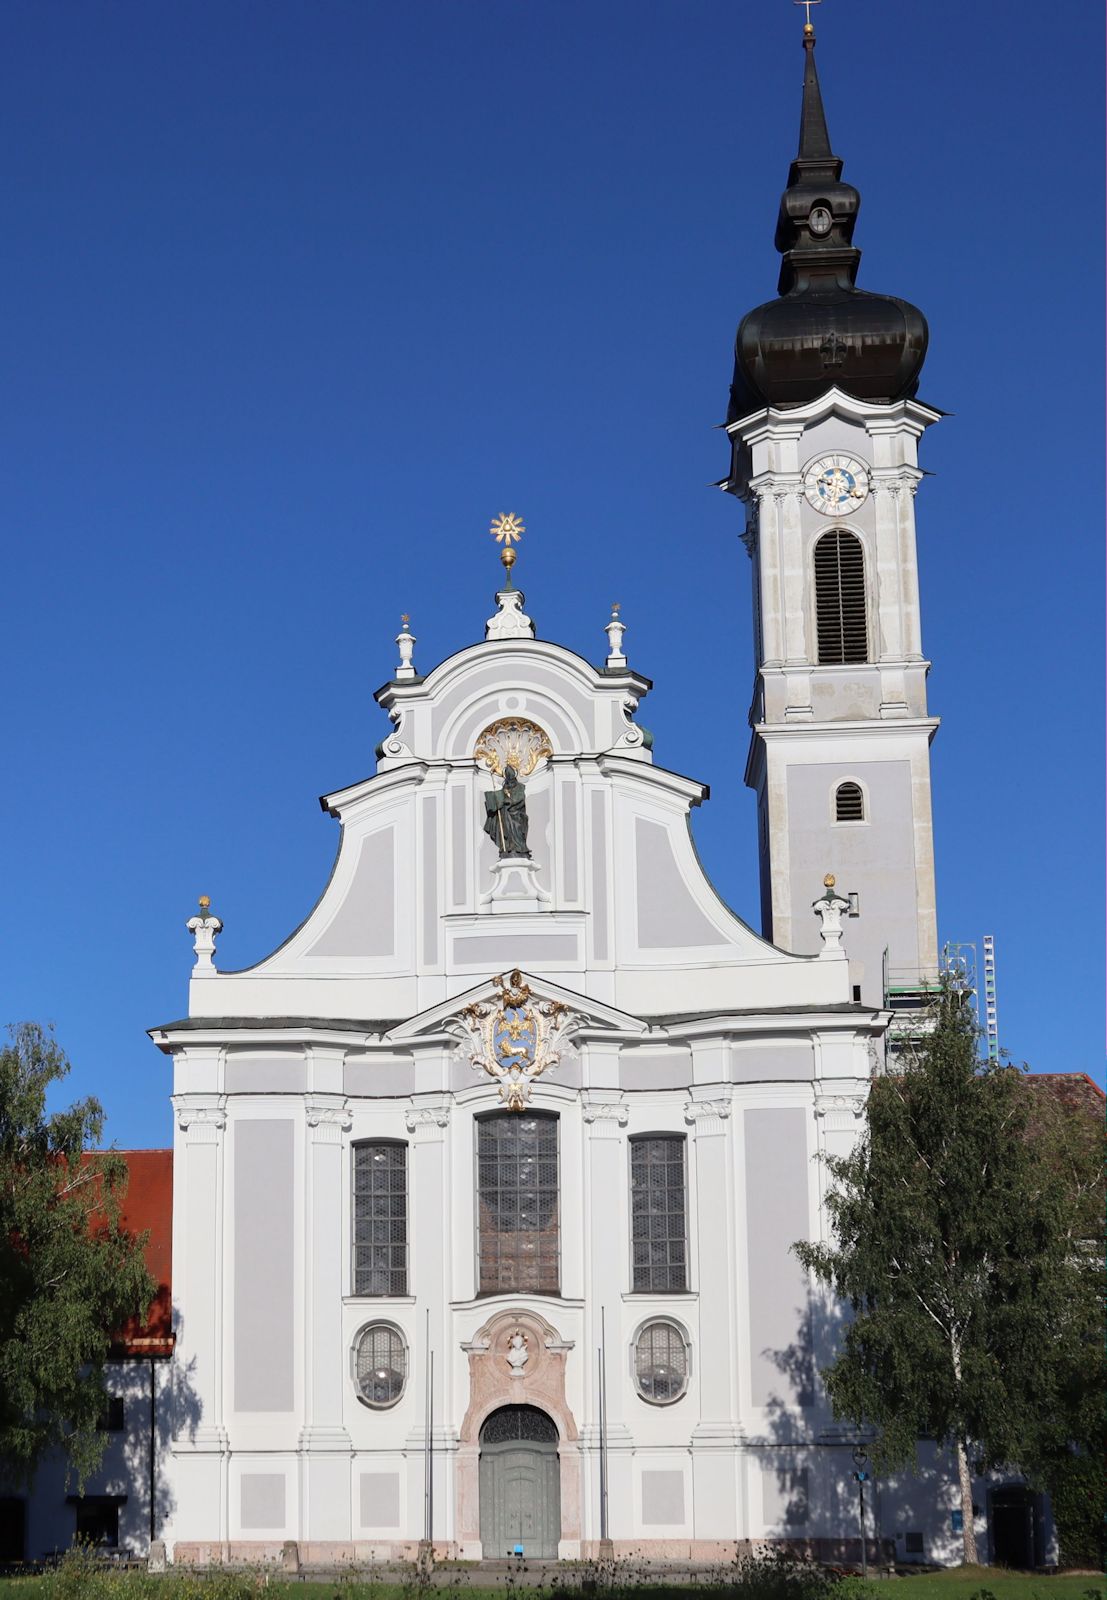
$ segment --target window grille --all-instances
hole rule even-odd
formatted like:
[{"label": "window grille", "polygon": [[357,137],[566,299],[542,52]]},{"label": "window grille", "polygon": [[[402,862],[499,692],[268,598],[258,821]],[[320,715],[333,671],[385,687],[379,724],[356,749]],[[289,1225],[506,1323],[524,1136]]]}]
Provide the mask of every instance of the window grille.
[{"label": "window grille", "polygon": [[835,820],[839,822],[853,822],[864,821],[864,802],[862,790],[856,783],[846,782],[838,786],[835,795]]},{"label": "window grille", "polygon": [[559,1290],[558,1120],[556,1115],[508,1112],[477,1119],[477,1142],[479,1239],[479,1293],[486,1294],[509,1291],[557,1294]]},{"label": "window grille", "polygon": [[836,528],[823,535],[815,545],[814,564],[818,661],[819,665],[862,663],[868,660],[864,558],[862,544],[850,530]]},{"label": "window grille", "polygon": [[353,1146],[353,1294],[360,1296],[401,1296],[407,1294],[408,1272],[407,1194],[407,1145],[392,1141],[372,1141]]},{"label": "window grille", "polygon": [[546,1413],[533,1406],[516,1405],[502,1407],[490,1414],[480,1430],[480,1443],[487,1445],[519,1441],[557,1444],[558,1436],[556,1425]]},{"label": "window grille", "polygon": [[407,1352],[405,1343],[399,1332],[388,1324],[378,1323],[366,1327],[358,1337],[355,1353],[355,1374],[358,1393],[365,1403],[376,1408],[386,1408],[396,1403],[403,1393],[407,1374]]},{"label": "window grille", "polygon": [[636,1387],[643,1399],[660,1404],[671,1403],[682,1396],[687,1386],[688,1368],[688,1352],[684,1336],[678,1327],[670,1322],[658,1320],[645,1324],[638,1334],[634,1352],[634,1371]]},{"label": "window grille", "polygon": [[687,1288],[686,1190],[685,1177],[685,1139],[682,1135],[633,1138],[630,1143],[631,1158],[632,1289],[637,1292],[682,1291]]}]

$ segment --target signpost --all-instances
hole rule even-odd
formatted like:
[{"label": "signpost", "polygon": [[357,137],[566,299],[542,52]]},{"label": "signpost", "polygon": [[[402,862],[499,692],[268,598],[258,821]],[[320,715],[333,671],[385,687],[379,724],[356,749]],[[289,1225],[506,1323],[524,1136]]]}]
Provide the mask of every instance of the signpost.
[{"label": "signpost", "polygon": [[867,1560],[864,1486],[868,1476],[867,1470],[868,1460],[866,1452],[859,1446],[852,1451],[852,1458],[856,1469],[854,1475],[858,1484],[859,1494],[859,1510],[861,1545],[861,1558],[862,1576],[867,1579]]}]

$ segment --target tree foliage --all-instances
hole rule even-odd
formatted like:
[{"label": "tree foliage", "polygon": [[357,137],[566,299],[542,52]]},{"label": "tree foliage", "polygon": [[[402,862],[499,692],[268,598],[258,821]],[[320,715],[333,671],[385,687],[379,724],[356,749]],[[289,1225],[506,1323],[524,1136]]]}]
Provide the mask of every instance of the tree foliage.
[{"label": "tree foliage", "polygon": [[48,1115],[46,1103],[49,1088],[67,1075],[71,1066],[50,1032],[31,1022],[8,1029],[8,1043],[0,1049],[0,1472],[11,1481],[26,1480],[47,1448],[60,1446],[80,1481],[98,1465],[105,1437],[97,1427],[105,1406],[103,1370],[114,1330],[147,1307],[155,1287],[142,1258],[145,1235],[137,1239],[121,1226],[120,1209],[127,1178],[126,1164],[118,1152],[97,1150],[105,1120],[99,1102],[90,1098]]},{"label": "tree foliage", "polygon": [[932,1030],[871,1088],[865,1133],[851,1155],[827,1161],[833,1183],[827,1203],[834,1234],[831,1244],[797,1243],[796,1253],[807,1268],[850,1305],[854,1314],[824,1380],[836,1414],[877,1430],[870,1452],[878,1471],[913,1464],[920,1436],[952,1450],[959,1472],[966,1561],[976,1561],[970,1469],[1015,1468],[1043,1482],[1094,1434],[1093,1411],[1102,1409],[1102,1362],[1096,1332],[1101,1316],[1098,1276],[1088,1271],[1086,1169],[1090,1153],[1055,1123],[1047,1135],[1037,1126],[1035,1100],[1021,1071],[978,1060],[976,1026],[970,1009],[955,990],[946,986],[935,1007]]}]

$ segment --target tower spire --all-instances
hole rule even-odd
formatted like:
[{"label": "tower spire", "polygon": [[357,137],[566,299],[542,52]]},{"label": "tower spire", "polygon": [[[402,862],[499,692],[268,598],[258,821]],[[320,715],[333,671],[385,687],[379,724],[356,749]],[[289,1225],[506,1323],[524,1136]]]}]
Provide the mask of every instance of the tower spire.
[{"label": "tower spire", "polygon": [[[809,21],[804,24],[803,41],[805,64],[799,140],[797,161],[803,163],[820,163],[835,162],[830,143],[815,59],[816,36],[813,25]],[[839,175],[842,164],[837,161]]]},{"label": "tower spire", "polygon": [[782,194],[774,241],[781,260],[776,299],[745,315],[738,329],[728,423],[763,407],[802,404],[834,386],[859,398],[887,401],[914,395],[927,345],[927,325],[921,311],[901,299],[860,290],[855,283],[862,254],[852,241],[861,199],[857,189],[842,179],[842,160],[832,151],[815,57],[815,30],[808,17],[803,29],[804,70],[798,150],[790,164],[787,185]]}]

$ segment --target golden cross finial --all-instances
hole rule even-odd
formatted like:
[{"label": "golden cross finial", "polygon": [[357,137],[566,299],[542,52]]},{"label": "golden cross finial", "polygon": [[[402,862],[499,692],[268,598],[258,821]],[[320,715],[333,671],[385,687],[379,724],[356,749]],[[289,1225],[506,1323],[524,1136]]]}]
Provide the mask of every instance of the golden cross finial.
[{"label": "golden cross finial", "polygon": [[804,5],[806,9],[806,19],[804,27],[804,33],[807,34],[813,33],[813,26],[811,20],[811,6],[821,3],[821,0],[792,0],[796,4]]},{"label": "golden cross finial", "polygon": [[410,615],[405,613],[401,615],[401,624],[405,627],[409,624],[410,620]]},{"label": "golden cross finial", "polygon": [[502,513],[492,521],[489,531],[493,538],[502,545],[500,559],[508,578],[508,587],[511,588],[511,570],[516,560],[516,554],[512,547],[513,542],[518,543],[526,527],[515,513]]}]

